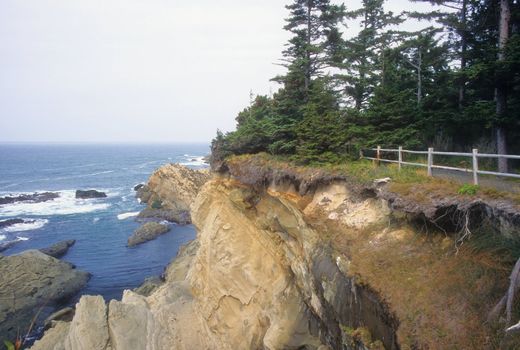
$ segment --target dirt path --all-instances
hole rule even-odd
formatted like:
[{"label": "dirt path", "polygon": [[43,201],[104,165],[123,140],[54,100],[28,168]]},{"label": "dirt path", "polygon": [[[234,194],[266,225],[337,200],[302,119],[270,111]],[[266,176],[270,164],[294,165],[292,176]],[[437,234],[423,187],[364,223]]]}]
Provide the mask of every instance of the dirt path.
[{"label": "dirt path", "polygon": [[[520,193],[520,180],[516,180],[511,178],[501,178],[496,176],[486,175],[479,175],[479,185],[483,187],[487,187],[495,189],[500,191],[512,193]],[[437,177],[444,178],[455,181],[461,183],[466,183],[473,184],[473,177],[472,173],[440,169],[433,169],[433,176]]]}]

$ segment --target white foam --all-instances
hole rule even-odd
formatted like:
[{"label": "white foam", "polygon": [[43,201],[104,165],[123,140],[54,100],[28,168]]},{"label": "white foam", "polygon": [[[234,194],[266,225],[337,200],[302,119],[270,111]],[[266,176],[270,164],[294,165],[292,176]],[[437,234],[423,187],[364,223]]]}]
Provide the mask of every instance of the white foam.
[{"label": "white foam", "polygon": [[207,165],[204,158],[206,157],[202,156],[193,156],[185,155],[186,159],[187,157],[188,159],[182,162],[179,162],[179,164],[184,165],[199,166],[203,166]]},{"label": "white foam", "polygon": [[19,232],[24,231],[35,230],[41,228],[46,224],[48,223],[48,219],[34,219],[36,220],[29,219],[25,219],[27,220],[31,220],[31,222],[27,222],[15,224],[12,225],[2,229],[1,231],[4,232]]},{"label": "white foam", "polygon": [[95,217],[93,220],[93,223],[97,223],[100,219],[99,217]]},{"label": "white foam", "polygon": [[0,235],[0,241],[1,241],[6,239],[6,235]]},{"label": "white foam", "polygon": [[20,202],[10,204],[0,205],[0,216],[10,216],[12,217],[28,215],[42,215],[46,216],[55,215],[66,215],[86,213],[103,210],[107,209],[110,205],[102,202],[98,199],[75,199],[75,190],[66,190],[64,191],[59,191],[59,197],[52,200],[38,203]]},{"label": "white foam", "polygon": [[29,240],[29,238],[20,236],[17,236],[17,241],[25,241]]},{"label": "white foam", "polygon": [[140,212],[138,211],[134,212],[129,212],[116,215],[119,220],[124,220],[128,218],[137,216]]}]

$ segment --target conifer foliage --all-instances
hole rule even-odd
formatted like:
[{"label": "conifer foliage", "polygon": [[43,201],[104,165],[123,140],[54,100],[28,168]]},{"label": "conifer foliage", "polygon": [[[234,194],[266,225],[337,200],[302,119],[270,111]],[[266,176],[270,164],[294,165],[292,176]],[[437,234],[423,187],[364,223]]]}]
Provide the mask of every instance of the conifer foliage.
[{"label": "conifer foliage", "polygon": [[[284,29],[292,34],[282,53],[281,63],[286,69],[286,74],[272,78],[281,86],[272,96],[256,96],[246,108],[238,114],[236,131],[223,134],[219,131],[212,143],[213,158],[218,160],[232,154],[265,152],[289,156],[301,162],[333,162],[357,156],[359,148],[380,145],[388,147],[403,146],[411,148],[444,147],[449,144],[452,150],[466,151],[474,146],[487,145],[486,152],[503,151],[520,153],[520,116],[520,3],[516,0],[431,0],[432,11],[424,13],[406,12],[395,14],[385,10],[385,0],[363,0],[361,9],[350,9],[327,0],[294,0],[287,7],[288,15]],[[404,22],[418,19],[426,21],[423,29],[411,32],[401,30]],[[341,29],[360,23],[359,33],[353,37],[346,37]]]}]

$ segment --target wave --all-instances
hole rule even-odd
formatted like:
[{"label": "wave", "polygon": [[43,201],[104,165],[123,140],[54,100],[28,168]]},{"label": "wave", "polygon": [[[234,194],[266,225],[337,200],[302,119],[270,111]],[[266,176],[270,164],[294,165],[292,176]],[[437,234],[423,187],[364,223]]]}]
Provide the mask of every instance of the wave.
[{"label": "wave", "polygon": [[42,216],[59,215],[67,215],[87,213],[96,211],[105,210],[110,207],[110,204],[101,202],[99,199],[75,199],[75,190],[65,190],[63,191],[58,191],[61,197],[48,201],[39,203],[21,202],[3,205],[0,205],[0,217],[16,217],[30,215]]},{"label": "wave", "polygon": [[29,240],[29,238],[21,236],[17,236],[17,239],[15,240],[20,241],[25,241]]},{"label": "wave", "polygon": [[207,166],[207,164],[205,160],[205,156],[196,156],[184,155],[185,158],[188,158],[183,161],[179,162],[179,164],[189,166]]},{"label": "wave", "polygon": [[57,177],[52,179],[53,181],[56,180],[65,180],[78,178],[82,178],[100,175],[105,174],[107,174],[115,172],[115,170],[105,170],[107,171],[103,171],[85,174],[76,175]]},{"label": "wave", "polygon": [[140,169],[142,169],[148,166],[149,165],[161,162],[160,160],[153,160],[155,161],[150,161],[138,164],[134,167],[136,167]]},{"label": "wave", "polygon": [[36,220],[31,220],[28,222],[21,223],[15,224],[12,225],[2,229],[0,231],[5,232],[16,232],[34,230],[41,228],[48,223],[48,219],[34,219]]},{"label": "wave", "polygon": [[6,235],[0,235],[0,241],[1,241],[6,239]]},{"label": "wave", "polygon": [[136,212],[129,212],[116,215],[119,220],[124,220],[128,218],[137,216],[140,212],[138,211]]}]

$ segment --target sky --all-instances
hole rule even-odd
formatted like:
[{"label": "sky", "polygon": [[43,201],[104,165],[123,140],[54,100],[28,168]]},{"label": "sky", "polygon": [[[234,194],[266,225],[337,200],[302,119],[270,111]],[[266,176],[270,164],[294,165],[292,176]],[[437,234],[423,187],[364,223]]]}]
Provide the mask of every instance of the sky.
[{"label": "sky", "polygon": [[[268,94],[278,88],[269,79],[285,71],[278,63],[289,34],[282,29],[287,12],[284,6],[291,0],[206,0],[190,1],[168,0],[0,0],[0,142],[74,142],[145,143],[210,142],[218,129],[225,131],[234,130],[236,114],[249,104],[249,94]],[[407,0],[389,0],[387,7],[395,12],[412,7]],[[349,9],[358,8],[357,0],[346,2]],[[345,32],[353,34],[357,26],[353,23]]]}]

